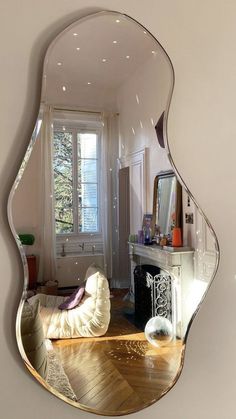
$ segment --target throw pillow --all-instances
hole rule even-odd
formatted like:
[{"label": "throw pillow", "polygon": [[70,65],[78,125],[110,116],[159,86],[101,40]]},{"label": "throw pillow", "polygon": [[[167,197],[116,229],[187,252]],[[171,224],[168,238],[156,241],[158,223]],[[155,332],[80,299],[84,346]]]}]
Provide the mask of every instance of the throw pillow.
[{"label": "throw pillow", "polygon": [[84,287],[78,287],[64,302],[60,304],[58,308],[61,310],[70,310],[78,306],[82,299],[84,295],[85,289]]}]

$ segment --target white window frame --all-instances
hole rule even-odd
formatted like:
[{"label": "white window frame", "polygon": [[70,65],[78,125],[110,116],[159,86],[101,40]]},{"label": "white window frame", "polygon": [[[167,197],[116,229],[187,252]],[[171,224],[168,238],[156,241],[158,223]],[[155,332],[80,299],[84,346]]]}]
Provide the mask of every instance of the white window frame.
[{"label": "white window frame", "polygon": [[[54,120],[53,132],[67,132],[72,133],[73,161],[72,165],[73,177],[73,209],[74,231],[70,233],[64,233],[56,234],[56,241],[58,244],[67,243],[67,250],[74,250],[76,243],[93,243],[102,241],[101,220],[101,181],[100,177],[101,169],[101,124],[92,123],[88,124],[67,120]],[[77,193],[78,177],[78,165],[77,142],[77,133],[97,133],[97,189],[98,227],[98,232],[79,232],[78,215],[78,208],[79,210]]]}]

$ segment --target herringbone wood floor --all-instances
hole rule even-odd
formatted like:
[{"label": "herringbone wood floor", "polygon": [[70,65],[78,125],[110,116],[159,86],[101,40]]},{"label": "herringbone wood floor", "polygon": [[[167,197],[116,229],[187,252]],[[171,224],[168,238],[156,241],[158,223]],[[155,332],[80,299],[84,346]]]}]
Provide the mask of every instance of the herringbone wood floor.
[{"label": "herringbone wood floor", "polygon": [[112,317],[108,332],[104,337],[96,338],[85,338],[54,341],[53,345],[55,350],[62,360],[63,366],[80,404],[85,405],[89,408],[95,409],[102,414],[118,414],[127,413],[141,409],[159,399],[172,385],[180,369],[181,357],[184,346],[180,340],[175,341],[163,348],[157,349],[150,345],[145,338],[144,333],[139,330],[124,317],[123,312],[124,305],[128,305],[122,299],[122,293],[118,293],[112,300]]}]

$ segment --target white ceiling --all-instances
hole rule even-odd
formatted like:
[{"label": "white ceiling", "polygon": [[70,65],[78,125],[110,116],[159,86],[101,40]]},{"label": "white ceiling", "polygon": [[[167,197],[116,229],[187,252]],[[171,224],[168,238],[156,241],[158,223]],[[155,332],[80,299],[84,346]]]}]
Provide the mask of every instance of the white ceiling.
[{"label": "white ceiling", "polygon": [[[92,108],[114,108],[117,89],[142,65],[150,59],[157,59],[157,52],[160,48],[154,38],[145,31],[140,25],[129,18],[115,13],[104,13],[75,23],[58,36],[54,43],[50,47],[45,60],[44,77],[46,81],[45,88],[41,99],[48,103],[56,105],[75,106],[91,109]],[[62,91],[64,85],[66,90]]]}]

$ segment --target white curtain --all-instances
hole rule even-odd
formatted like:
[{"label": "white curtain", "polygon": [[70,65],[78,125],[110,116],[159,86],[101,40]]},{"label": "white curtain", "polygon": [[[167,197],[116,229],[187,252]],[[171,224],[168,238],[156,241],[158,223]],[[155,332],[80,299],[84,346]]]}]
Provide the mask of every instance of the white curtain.
[{"label": "white curtain", "polygon": [[52,108],[48,105],[44,105],[42,112],[42,122],[40,135],[41,147],[41,185],[39,193],[41,194],[41,230],[40,239],[41,243],[40,248],[39,271],[39,281],[42,282],[51,281],[55,280],[56,268],[56,239],[55,226],[54,203],[54,189],[53,166],[53,115]]},{"label": "white curtain", "polygon": [[116,193],[116,183],[117,179],[116,172],[116,160],[118,156],[118,149],[119,145],[118,134],[118,116],[114,113],[103,113],[102,117],[103,127],[102,132],[101,155],[101,223],[103,238],[104,260],[104,268],[107,276],[110,280],[113,275],[113,255],[114,243],[116,239],[117,230],[116,221],[117,204]]}]

